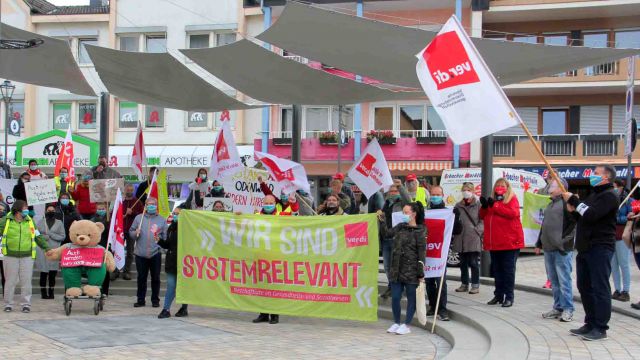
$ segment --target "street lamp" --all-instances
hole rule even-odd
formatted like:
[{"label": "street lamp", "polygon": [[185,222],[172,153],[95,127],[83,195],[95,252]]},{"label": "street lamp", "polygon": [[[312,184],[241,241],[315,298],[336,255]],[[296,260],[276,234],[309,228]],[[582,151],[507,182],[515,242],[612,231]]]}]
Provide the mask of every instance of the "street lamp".
[{"label": "street lamp", "polygon": [[2,96],[3,101],[5,105],[5,131],[4,150],[5,162],[9,163],[8,162],[8,129],[10,121],[10,113],[9,106],[12,99],[15,87],[9,80],[5,80],[0,87],[0,92]]}]

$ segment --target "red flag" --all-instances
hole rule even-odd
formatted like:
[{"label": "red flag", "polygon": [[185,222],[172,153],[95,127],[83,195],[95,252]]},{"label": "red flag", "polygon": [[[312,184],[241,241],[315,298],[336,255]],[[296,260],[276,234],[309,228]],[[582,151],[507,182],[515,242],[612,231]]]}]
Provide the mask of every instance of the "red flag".
[{"label": "red flag", "polygon": [[155,198],[156,200],[160,197],[158,195],[157,176],[157,168],[153,176],[152,181],[149,188],[149,193],[148,197],[151,198]]},{"label": "red flag", "polygon": [[277,182],[278,186],[283,193],[288,194],[298,190],[302,190],[308,193],[310,192],[310,187],[304,167],[300,164],[286,159],[279,158],[273,155],[256,151],[254,154],[254,158],[265,166],[271,175]]},{"label": "red flag", "polygon": [[117,268],[122,269],[125,264],[125,251],[124,228],[123,216],[122,195],[119,188],[117,191],[117,196],[115,201],[111,219],[111,223],[109,231],[108,243],[113,253]]},{"label": "red flag", "polygon": [[59,176],[60,171],[64,166],[68,171],[68,179],[75,179],[75,170],[73,165],[74,153],[74,148],[72,139],[71,128],[69,127],[67,131],[66,137],[63,145],[59,152],[54,172],[54,176]]},{"label": "red flag", "polygon": [[131,164],[134,171],[140,180],[143,176],[143,167],[147,167],[147,162],[144,144],[142,128],[138,122],[138,128],[136,138],[131,157]]}]

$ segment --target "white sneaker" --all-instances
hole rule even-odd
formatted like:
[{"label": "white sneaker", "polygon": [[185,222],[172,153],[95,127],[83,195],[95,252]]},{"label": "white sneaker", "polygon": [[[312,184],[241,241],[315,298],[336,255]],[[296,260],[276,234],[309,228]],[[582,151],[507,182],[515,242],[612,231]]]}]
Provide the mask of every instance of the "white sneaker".
[{"label": "white sneaker", "polygon": [[396,333],[396,332],[400,327],[400,325],[395,323],[392,326],[387,329],[387,333]]},{"label": "white sneaker", "polygon": [[560,320],[560,321],[565,322],[569,322],[573,321],[573,314],[571,311],[565,310],[562,314]]},{"label": "white sneaker", "polygon": [[396,329],[396,334],[399,335],[405,335],[411,333],[410,329],[407,325],[403,324],[402,325],[401,324],[397,330]]}]

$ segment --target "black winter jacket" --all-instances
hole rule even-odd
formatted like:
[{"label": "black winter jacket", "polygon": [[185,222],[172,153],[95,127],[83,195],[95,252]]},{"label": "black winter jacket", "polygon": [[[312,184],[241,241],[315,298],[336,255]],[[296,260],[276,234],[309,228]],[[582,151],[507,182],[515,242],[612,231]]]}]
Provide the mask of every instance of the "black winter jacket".
[{"label": "black winter jacket", "polygon": [[424,225],[418,224],[415,228],[405,223],[401,223],[389,230],[385,225],[381,226],[387,238],[392,237],[393,243],[389,276],[390,281],[411,284],[418,284],[419,280],[424,277],[423,265],[426,254],[426,239],[427,231]]},{"label": "black winter jacket", "polygon": [[576,239],[576,244],[575,248],[579,252],[590,250],[593,245],[605,245],[614,250],[615,244],[616,217],[620,200],[614,191],[612,184],[604,184],[593,188],[593,192],[582,202],[574,195],[567,201],[577,210],[573,213],[577,220]]},{"label": "black winter jacket", "polygon": [[165,272],[169,274],[177,274],[177,246],[178,230],[177,223],[173,222],[169,226],[167,230],[167,235],[165,240],[161,239],[158,241],[158,245],[163,248],[167,250],[165,258]]}]

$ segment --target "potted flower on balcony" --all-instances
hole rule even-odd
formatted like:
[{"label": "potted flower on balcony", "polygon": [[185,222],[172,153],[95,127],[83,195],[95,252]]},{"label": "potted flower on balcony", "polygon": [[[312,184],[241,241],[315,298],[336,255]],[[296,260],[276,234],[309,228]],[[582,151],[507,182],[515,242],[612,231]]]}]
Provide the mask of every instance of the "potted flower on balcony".
[{"label": "potted flower on balcony", "polygon": [[337,145],[338,141],[338,136],[337,132],[333,131],[326,131],[319,134],[319,141],[321,145]]},{"label": "potted flower on balcony", "polygon": [[367,142],[370,142],[372,139],[377,138],[379,143],[382,144],[395,144],[396,142],[396,138],[392,130],[371,130],[366,134]]}]

